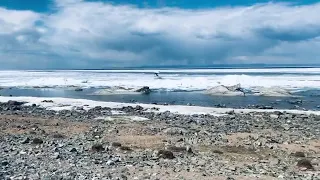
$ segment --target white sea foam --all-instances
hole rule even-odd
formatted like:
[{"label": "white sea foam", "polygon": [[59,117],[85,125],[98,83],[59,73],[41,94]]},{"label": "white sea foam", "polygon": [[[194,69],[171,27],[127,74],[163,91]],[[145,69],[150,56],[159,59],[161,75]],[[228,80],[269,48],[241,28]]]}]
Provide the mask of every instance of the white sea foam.
[{"label": "white sea foam", "polygon": [[[205,90],[220,84],[225,85],[234,85],[240,83],[243,88],[250,88],[259,86],[266,87],[272,87],[276,86],[286,89],[320,88],[320,68],[290,69],[221,69],[169,70],[159,70],[162,79],[156,79],[153,74],[149,74],[158,70],[106,70],[96,71],[92,70],[84,71],[0,71],[0,87],[32,87],[37,86],[42,87],[46,86],[51,87],[57,87],[78,86],[86,88],[95,87],[107,87],[120,86],[130,88],[135,88],[143,86],[148,86],[152,89],[181,90]],[[265,72],[265,74],[249,74],[252,72]],[[216,72],[223,72],[227,74],[220,74]],[[192,74],[187,73],[192,72]]]},{"label": "white sea foam", "polygon": [[[91,72],[95,72],[116,73],[156,73],[154,72],[161,73],[311,73],[309,74],[316,73],[320,73],[320,68],[276,68],[256,69],[246,69],[248,68],[243,69],[239,68],[240,69],[160,69],[154,69],[142,70],[138,69],[134,70],[90,70]],[[88,70],[71,70],[74,72],[85,72]]]},{"label": "white sea foam", "polygon": [[[115,108],[119,108],[127,106],[134,106],[139,105],[145,108],[149,108],[151,112],[151,107],[155,107],[160,110],[156,112],[162,112],[169,111],[173,113],[184,114],[188,115],[197,114],[209,114],[217,116],[227,115],[225,114],[233,110],[236,113],[264,112],[272,112],[276,111],[285,112],[296,114],[311,114],[320,115],[320,111],[307,111],[297,110],[265,109],[243,109],[221,108],[206,107],[194,106],[187,106],[177,105],[169,106],[146,104],[119,103],[115,102],[107,102],[95,101],[83,99],[57,98],[50,98],[28,97],[8,97],[0,96],[0,102],[6,102],[10,100],[20,101],[27,102],[26,106],[27,105],[36,104],[47,109],[59,111],[60,110],[69,110],[74,109],[77,107],[82,107],[87,110],[95,107],[96,106]],[[52,100],[54,103],[41,102],[44,100]]]}]

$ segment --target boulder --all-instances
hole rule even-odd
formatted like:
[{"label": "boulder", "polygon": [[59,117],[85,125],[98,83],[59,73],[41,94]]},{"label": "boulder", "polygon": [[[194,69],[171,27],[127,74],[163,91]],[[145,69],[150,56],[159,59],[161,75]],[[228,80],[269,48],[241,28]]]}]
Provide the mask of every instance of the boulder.
[{"label": "boulder", "polygon": [[145,94],[149,94],[151,91],[149,87],[147,86],[145,86],[141,88],[135,90],[135,92],[137,92]]},{"label": "boulder", "polygon": [[215,96],[245,96],[245,94],[243,90],[240,86],[240,84],[236,84],[238,85],[230,86],[226,86],[222,85],[216,86],[207,90],[206,91],[207,94]]}]

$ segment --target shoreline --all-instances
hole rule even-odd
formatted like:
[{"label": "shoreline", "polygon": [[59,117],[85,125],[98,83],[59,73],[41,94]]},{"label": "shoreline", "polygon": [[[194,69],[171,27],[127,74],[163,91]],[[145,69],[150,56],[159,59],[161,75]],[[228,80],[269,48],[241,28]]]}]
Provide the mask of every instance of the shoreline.
[{"label": "shoreline", "polygon": [[[180,114],[190,115],[197,114],[207,114],[219,116],[221,115],[225,115],[232,111],[232,112],[240,114],[246,114],[254,112],[267,113],[282,112],[296,114],[303,114],[308,115],[312,114],[316,115],[320,115],[320,111],[302,110],[280,109],[246,109],[224,108],[207,107],[199,106],[195,106],[173,105],[156,105],[152,104],[130,103],[108,102],[96,101],[84,99],[62,98],[50,97],[12,97],[0,96],[0,102],[6,102],[10,100],[27,102],[27,105],[35,104],[48,109],[53,110],[70,110],[74,109],[78,107],[82,107],[88,110],[93,108],[97,106],[113,108],[121,108],[129,106],[140,106],[151,111],[156,112],[164,112],[169,111],[173,113]],[[42,102],[46,100],[53,101],[51,102]],[[150,110],[156,108],[158,111]]]}]

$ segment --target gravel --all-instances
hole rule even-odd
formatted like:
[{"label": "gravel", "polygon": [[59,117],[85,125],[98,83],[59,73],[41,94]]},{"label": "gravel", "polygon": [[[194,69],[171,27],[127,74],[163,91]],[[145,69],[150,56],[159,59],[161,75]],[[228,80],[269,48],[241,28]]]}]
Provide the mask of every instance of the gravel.
[{"label": "gravel", "polygon": [[[254,113],[242,114],[232,113],[228,115],[219,117],[208,115],[188,115],[174,114],[170,112],[149,112],[140,106],[115,109],[98,107],[85,111],[81,107],[71,111],[67,110],[57,111],[47,110],[36,105],[24,106],[23,102],[9,101],[0,105],[0,179],[77,179],[81,180],[90,179],[242,179],[298,179],[320,179],[320,165],[319,161],[320,153],[320,117],[313,115],[301,115],[285,113]],[[137,116],[150,119],[145,121],[129,121],[124,117]],[[95,118],[117,116],[113,121]],[[111,111],[120,111],[125,113],[114,115]]]}]

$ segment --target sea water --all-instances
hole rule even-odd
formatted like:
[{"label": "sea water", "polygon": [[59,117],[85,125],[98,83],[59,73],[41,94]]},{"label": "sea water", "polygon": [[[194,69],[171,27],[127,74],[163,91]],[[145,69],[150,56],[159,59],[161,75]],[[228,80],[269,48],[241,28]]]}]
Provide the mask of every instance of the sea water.
[{"label": "sea water", "polygon": [[[247,88],[258,86],[270,87],[277,86],[287,89],[309,89],[320,88],[320,68],[275,68],[273,69],[176,69],[160,70],[156,69],[150,70],[77,70],[55,71],[0,71],[0,86],[3,87],[57,87],[78,86],[87,88],[94,87],[103,87],[118,86],[134,88],[144,86],[148,86],[152,89],[158,90],[159,89],[169,91],[177,91],[182,90],[187,91],[204,90],[216,86],[220,84],[225,85],[230,85],[241,84],[242,87]],[[161,79],[154,77],[154,72],[160,72]]]},{"label": "sea water", "polygon": [[[268,68],[263,69],[151,69],[145,70],[141,69],[127,70],[71,70],[49,71],[0,71],[0,87],[6,88],[0,91],[0,95],[48,97],[60,97],[81,98],[104,101],[127,102],[153,103],[164,104],[187,104],[205,106],[212,106],[243,107],[259,104],[283,108],[300,108],[315,109],[319,107],[320,103],[320,68]],[[294,102],[296,98],[284,97],[219,97],[209,96],[200,92],[218,85],[234,85],[240,83],[242,87],[248,89],[259,86],[266,87],[272,87],[276,86],[294,92],[303,97],[303,103],[297,104],[287,102]],[[96,90],[115,86],[119,86],[129,88],[135,88],[143,86],[149,86],[153,91],[150,95],[119,95],[97,96],[91,94]],[[67,88],[74,86],[84,88],[83,92],[76,92]],[[161,78],[155,78],[154,73],[158,71]]]}]

